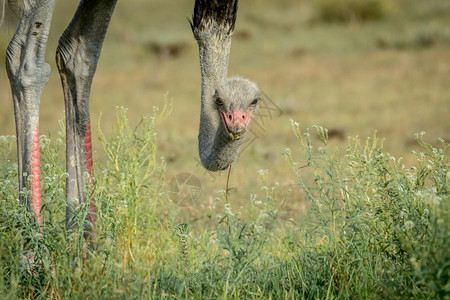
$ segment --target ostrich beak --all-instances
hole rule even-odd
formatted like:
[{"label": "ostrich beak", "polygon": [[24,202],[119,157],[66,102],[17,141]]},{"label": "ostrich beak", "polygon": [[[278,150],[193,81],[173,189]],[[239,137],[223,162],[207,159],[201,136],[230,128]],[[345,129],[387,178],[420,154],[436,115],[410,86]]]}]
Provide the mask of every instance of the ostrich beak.
[{"label": "ostrich beak", "polygon": [[220,111],[227,131],[231,140],[236,140],[241,138],[245,133],[249,124],[251,117],[253,111],[250,111],[244,114],[243,110],[233,110],[229,113],[224,111]]}]

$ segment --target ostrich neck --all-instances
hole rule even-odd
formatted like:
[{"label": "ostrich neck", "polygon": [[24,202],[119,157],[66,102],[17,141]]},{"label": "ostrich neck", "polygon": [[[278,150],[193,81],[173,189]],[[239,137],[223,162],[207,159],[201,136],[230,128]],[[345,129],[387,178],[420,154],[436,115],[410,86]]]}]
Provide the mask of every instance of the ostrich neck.
[{"label": "ostrich neck", "polygon": [[228,62],[231,44],[231,33],[226,29],[213,25],[211,30],[196,32],[196,36],[199,46],[200,63],[202,87],[201,94],[201,106],[200,127],[198,139],[199,141],[199,153],[202,163],[208,170],[215,171],[226,169],[234,160],[238,153],[242,140],[230,141],[221,124],[221,118],[218,112],[213,98],[217,84],[227,78]]}]

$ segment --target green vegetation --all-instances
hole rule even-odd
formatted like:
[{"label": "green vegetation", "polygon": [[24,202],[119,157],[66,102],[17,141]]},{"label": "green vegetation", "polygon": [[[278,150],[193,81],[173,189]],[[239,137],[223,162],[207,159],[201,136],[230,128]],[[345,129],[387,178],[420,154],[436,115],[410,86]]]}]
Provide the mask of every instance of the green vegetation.
[{"label": "green vegetation", "polygon": [[[87,298],[91,299],[118,298],[283,298],[295,299],[304,298],[413,298],[417,299],[446,298],[450,292],[450,184],[449,145],[442,141],[442,149],[434,148],[418,136],[423,152],[417,153],[418,165],[409,168],[383,150],[383,146],[375,135],[367,140],[351,139],[344,156],[328,144],[328,130],[316,126],[319,142],[311,142],[310,131],[301,132],[297,123],[292,123],[299,145],[300,163],[289,149],[285,154],[296,183],[292,188],[302,192],[310,208],[308,213],[286,219],[285,202],[299,200],[281,198],[279,185],[268,186],[269,171],[260,170],[260,186],[242,202],[230,195],[226,204],[224,192],[219,192],[211,205],[202,208],[202,220],[178,220],[176,211],[181,210],[169,198],[164,177],[165,162],[156,158],[158,123],[167,116],[167,109],[155,110],[153,117],[141,121],[137,127],[131,128],[124,108],[118,109],[114,134],[101,140],[109,159],[105,167],[95,167],[95,190],[93,194],[98,206],[98,240],[95,250],[88,249],[83,242],[83,232],[75,232],[68,236],[64,229],[64,180],[61,138],[42,138],[43,189],[45,197],[43,234],[25,209],[17,201],[13,137],[1,137],[0,218],[0,294],[8,298]],[[82,210],[77,218],[84,219]]]}]

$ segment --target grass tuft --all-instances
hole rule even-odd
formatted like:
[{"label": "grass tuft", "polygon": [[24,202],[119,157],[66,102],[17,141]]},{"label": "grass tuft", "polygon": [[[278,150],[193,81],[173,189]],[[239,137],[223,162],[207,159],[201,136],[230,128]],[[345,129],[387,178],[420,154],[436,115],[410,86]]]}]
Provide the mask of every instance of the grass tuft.
[{"label": "grass tuft", "polygon": [[391,48],[400,50],[415,49],[423,49],[432,47],[440,45],[442,46],[446,46],[450,45],[450,33],[447,29],[443,27],[432,26],[426,25],[428,26],[420,26],[413,31],[400,36],[400,35],[397,36],[385,37],[378,39],[377,44],[379,48],[387,49]]},{"label": "grass tuft", "polygon": [[382,0],[319,0],[315,2],[316,13],[318,20],[324,22],[338,22],[342,23],[357,22],[364,22],[378,20],[385,18],[389,12],[389,2]]}]

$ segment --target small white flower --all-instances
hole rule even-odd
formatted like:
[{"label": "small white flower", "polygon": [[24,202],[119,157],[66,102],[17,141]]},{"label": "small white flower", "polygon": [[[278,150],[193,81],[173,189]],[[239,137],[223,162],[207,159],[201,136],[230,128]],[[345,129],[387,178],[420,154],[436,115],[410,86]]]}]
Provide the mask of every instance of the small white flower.
[{"label": "small white flower", "polygon": [[232,216],[234,216],[234,213],[232,212],[231,205],[229,203],[225,203],[224,208],[227,214],[228,214]]},{"label": "small white flower", "polygon": [[414,228],[415,225],[414,222],[413,222],[409,220],[404,223],[406,224],[404,224],[406,229],[409,230],[413,228]]},{"label": "small white flower", "polygon": [[265,170],[261,169],[257,172],[261,175],[267,175],[268,174],[268,170],[266,168]]}]

